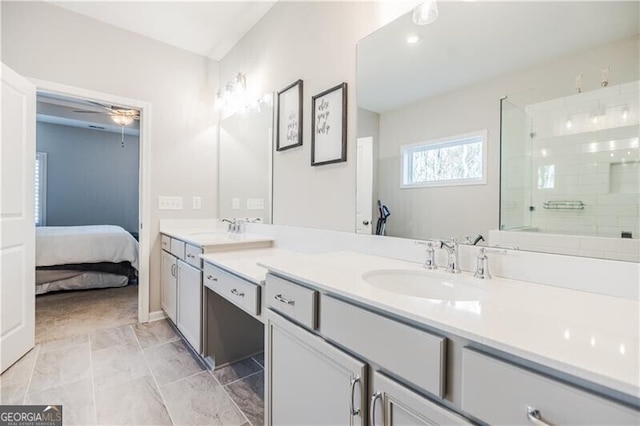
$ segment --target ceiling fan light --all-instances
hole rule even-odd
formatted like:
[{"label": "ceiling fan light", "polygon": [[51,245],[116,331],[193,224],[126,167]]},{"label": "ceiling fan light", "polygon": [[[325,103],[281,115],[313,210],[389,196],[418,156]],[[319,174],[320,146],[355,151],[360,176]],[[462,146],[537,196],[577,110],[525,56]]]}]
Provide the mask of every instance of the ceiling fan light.
[{"label": "ceiling fan light", "polygon": [[439,13],[437,4],[437,0],[427,0],[415,7],[413,10],[412,18],[414,23],[418,25],[426,25],[431,23],[435,21],[438,17]]},{"label": "ceiling fan light", "polygon": [[120,115],[112,115],[111,118],[115,123],[123,127],[128,125],[132,123],[134,119],[134,118],[130,116]]}]

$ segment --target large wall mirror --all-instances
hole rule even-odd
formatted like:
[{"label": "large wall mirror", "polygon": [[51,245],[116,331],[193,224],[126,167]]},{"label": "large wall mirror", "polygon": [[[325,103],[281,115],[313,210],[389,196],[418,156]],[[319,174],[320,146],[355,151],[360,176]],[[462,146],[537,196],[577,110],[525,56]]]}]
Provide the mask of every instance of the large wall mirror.
[{"label": "large wall mirror", "polygon": [[[638,150],[638,81],[640,77],[639,2],[439,2],[439,18],[429,25],[415,25],[409,12],[358,42],[357,51],[358,152],[356,232],[420,239],[487,235],[490,230],[516,230],[525,234],[552,234],[638,239],[640,172]],[[565,243],[562,251],[553,249],[556,240],[549,239],[539,246],[519,248],[568,253]],[[599,256],[598,251],[570,253]],[[583,213],[596,210],[601,213],[587,217]]]},{"label": "large wall mirror", "polygon": [[272,201],[272,153],[273,115],[273,94],[268,94],[237,112],[221,119],[220,124],[219,155],[219,218],[248,220],[271,224]]}]

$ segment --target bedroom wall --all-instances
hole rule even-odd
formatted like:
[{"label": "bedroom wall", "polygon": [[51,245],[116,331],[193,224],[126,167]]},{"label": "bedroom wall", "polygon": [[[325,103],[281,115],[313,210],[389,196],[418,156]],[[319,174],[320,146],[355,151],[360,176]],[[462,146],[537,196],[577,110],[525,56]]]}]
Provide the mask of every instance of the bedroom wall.
[{"label": "bedroom wall", "polygon": [[[145,225],[151,236],[150,273],[150,311],[160,311],[160,242],[158,230],[160,219],[211,218],[217,215],[217,154],[216,121],[212,105],[218,82],[218,64],[204,57],[190,53],[43,2],[6,2],[1,2],[2,62],[24,76],[145,101],[151,104],[150,188],[151,202],[150,222]],[[184,200],[184,210],[157,210],[157,199],[159,195],[182,196]],[[191,196],[202,196],[202,210],[192,210]],[[126,2],[119,6],[126,14]]]},{"label": "bedroom wall", "polygon": [[47,153],[46,226],[96,225],[107,224],[120,226],[130,232],[138,232],[138,173],[139,149],[138,136],[125,136],[124,147],[121,142],[121,134],[40,122],[37,122],[36,150]]}]

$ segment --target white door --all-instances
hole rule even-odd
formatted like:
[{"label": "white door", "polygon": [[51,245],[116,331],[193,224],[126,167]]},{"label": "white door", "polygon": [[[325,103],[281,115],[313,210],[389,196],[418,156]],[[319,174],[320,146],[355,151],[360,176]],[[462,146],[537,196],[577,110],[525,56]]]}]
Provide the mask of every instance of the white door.
[{"label": "white door", "polygon": [[372,234],[373,189],[373,137],[357,138],[357,186],[356,190],[357,194],[356,219],[356,232],[360,234]]},{"label": "white door", "polygon": [[0,93],[2,110],[0,123],[1,131],[0,170],[0,278],[0,371],[4,371],[33,347],[35,338],[35,216],[34,193],[35,151],[35,86],[9,68],[2,64],[1,86]]}]

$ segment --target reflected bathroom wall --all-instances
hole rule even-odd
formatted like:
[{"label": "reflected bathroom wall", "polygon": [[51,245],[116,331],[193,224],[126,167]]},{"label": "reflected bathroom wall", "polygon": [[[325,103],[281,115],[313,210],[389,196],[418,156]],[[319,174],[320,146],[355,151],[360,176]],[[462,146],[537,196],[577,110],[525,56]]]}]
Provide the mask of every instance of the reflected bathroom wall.
[{"label": "reflected bathroom wall", "polygon": [[[501,230],[524,230],[548,233],[617,238],[638,238],[640,234],[640,126],[639,117],[640,81],[627,83],[518,107],[507,101],[503,102],[502,186],[504,195],[501,205]],[[532,220],[527,221],[527,210]],[[518,204],[521,195],[524,203]],[[529,161],[523,161],[522,153]],[[514,145],[521,147],[514,151]]]},{"label": "reflected bathroom wall", "polygon": [[273,95],[269,94],[250,106],[222,120],[220,126],[219,179],[219,218],[258,219],[260,223],[271,223],[271,205],[272,179],[271,175],[273,120]]}]

